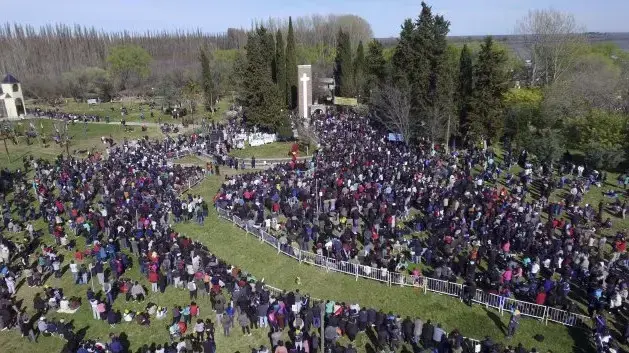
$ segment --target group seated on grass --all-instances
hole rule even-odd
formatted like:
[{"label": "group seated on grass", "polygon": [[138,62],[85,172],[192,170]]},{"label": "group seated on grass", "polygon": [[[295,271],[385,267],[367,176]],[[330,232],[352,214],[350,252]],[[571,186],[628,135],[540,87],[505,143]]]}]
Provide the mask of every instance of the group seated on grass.
[{"label": "group seated on grass", "polygon": [[[607,174],[571,163],[571,155],[556,170],[547,165],[534,165],[525,151],[516,156],[508,149],[501,160],[489,149],[469,148],[446,151],[423,140],[414,149],[402,142],[388,141],[387,132],[370,124],[367,118],[328,115],[314,118],[312,123],[319,137],[320,147],[311,162],[286,163],[264,171],[228,176],[215,198],[217,206],[276,236],[284,250],[301,249],[348,262],[395,271],[418,272],[418,263],[426,267],[424,275],[439,279],[454,281],[460,277],[473,289],[478,286],[501,295],[576,311],[575,298],[588,305],[588,314],[604,308],[614,311],[623,310],[628,296],[626,270],[629,264],[626,252],[626,230],[619,230],[609,239],[599,230],[612,227],[610,213],[623,219],[628,208],[626,191],[629,176],[620,176],[617,181],[620,189],[608,194],[614,200],[591,205],[583,201],[588,192],[596,194],[607,180]],[[612,257],[604,257],[607,243],[613,244]],[[314,175],[303,172],[316,166]]]}]

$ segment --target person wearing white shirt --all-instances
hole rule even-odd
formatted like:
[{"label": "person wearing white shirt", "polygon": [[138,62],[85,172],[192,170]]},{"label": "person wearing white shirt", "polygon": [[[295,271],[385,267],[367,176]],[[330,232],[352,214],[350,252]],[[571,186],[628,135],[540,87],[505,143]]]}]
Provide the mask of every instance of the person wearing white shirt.
[{"label": "person wearing white shirt", "polygon": [[532,277],[536,277],[540,270],[540,265],[538,261],[536,261],[532,264],[531,271],[531,275]]},{"label": "person wearing white shirt", "polygon": [[74,281],[75,285],[78,281],[79,271],[78,265],[72,260],[70,264],[69,265],[70,270],[72,274]]}]

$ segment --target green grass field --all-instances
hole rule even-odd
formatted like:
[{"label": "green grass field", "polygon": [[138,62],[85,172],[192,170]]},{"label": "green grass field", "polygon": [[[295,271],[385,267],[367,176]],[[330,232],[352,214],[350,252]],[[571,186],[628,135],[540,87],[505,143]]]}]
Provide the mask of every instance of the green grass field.
[{"label": "green grass field", "polygon": [[207,163],[207,161],[201,159],[196,156],[192,155],[188,155],[176,160],[175,163],[185,165],[196,165],[205,167]]},{"label": "green grass field", "polygon": [[229,154],[234,157],[250,159],[253,155],[257,158],[290,158],[289,153],[291,149],[292,143],[290,142],[275,142],[255,147],[252,147],[248,145],[243,149],[232,149]]}]

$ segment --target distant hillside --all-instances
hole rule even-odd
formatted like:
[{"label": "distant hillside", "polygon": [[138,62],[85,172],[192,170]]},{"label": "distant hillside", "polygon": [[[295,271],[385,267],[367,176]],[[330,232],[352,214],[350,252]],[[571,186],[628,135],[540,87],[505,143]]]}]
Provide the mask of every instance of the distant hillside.
[{"label": "distant hillside", "polygon": [[[591,32],[586,34],[587,38],[590,43],[605,42],[612,42],[618,45],[622,49],[629,52],[629,33],[603,33]],[[517,54],[522,54],[526,53],[523,37],[518,35],[492,35],[496,40],[512,48]],[[483,36],[449,36],[447,39],[454,43],[461,43],[482,41]],[[393,37],[387,38],[376,38],[386,47],[394,47],[398,39]]]}]

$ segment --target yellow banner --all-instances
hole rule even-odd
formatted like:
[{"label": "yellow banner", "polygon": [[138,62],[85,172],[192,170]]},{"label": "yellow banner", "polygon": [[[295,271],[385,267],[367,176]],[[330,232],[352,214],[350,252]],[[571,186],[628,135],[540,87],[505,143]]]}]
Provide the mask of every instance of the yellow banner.
[{"label": "yellow banner", "polygon": [[358,104],[357,98],[339,97],[334,97],[334,104],[336,105],[353,106],[357,106]]}]

